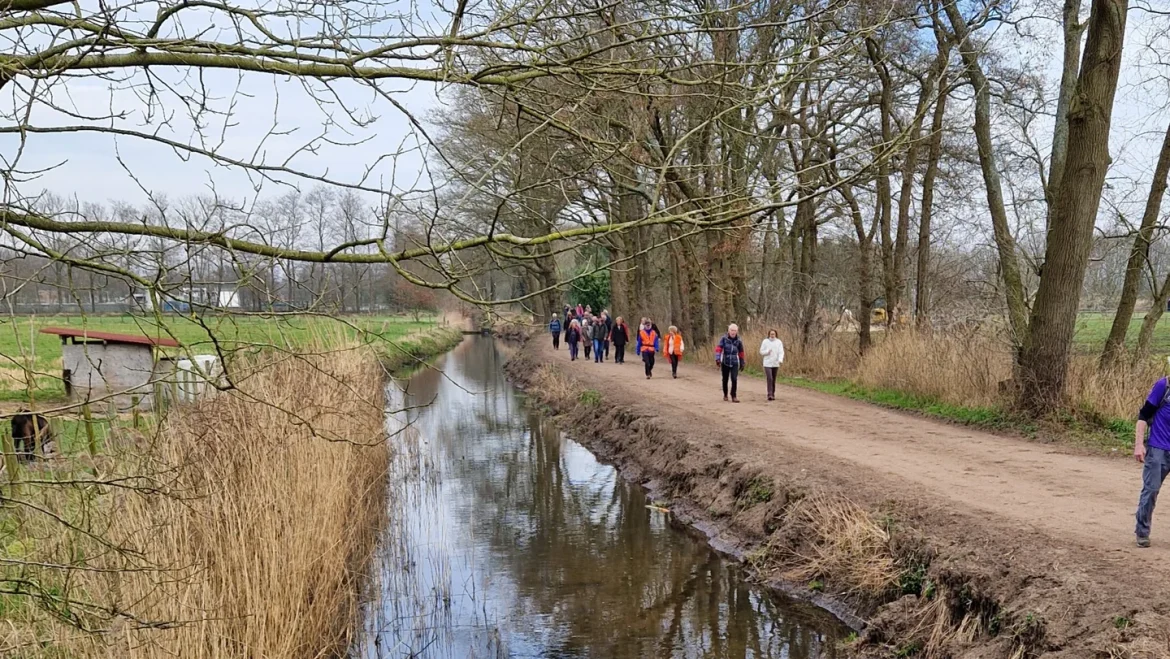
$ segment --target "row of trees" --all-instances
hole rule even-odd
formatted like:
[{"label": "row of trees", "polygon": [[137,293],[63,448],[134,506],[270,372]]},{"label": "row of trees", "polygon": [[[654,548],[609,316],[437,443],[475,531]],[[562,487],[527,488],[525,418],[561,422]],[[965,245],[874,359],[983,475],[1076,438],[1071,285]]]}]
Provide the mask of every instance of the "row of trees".
[{"label": "row of trees", "polygon": [[[1005,2],[1001,0],[713,0],[696,4],[651,0],[606,4],[510,0],[439,5],[424,19],[377,4],[305,5],[282,11],[216,2],[160,7],[156,17],[140,22],[131,6],[79,14],[58,0],[33,0],[9,5],[1,31],[14,45],[3,80],[15,98],[5,130],[21,142],[43,133],[104,133],[155,144],[250,175],[257,184],[326,183],[345,190],[322,221],[324,191],[278,196],[241,216],[208,221],[201,209],[125,216],[94,210],[62,214],[11,187],[0,224],[20,250],[152,288],[163,283],[100,255],[107,241],[136,240],[180,250],[176,263],[189,270],[224,259],[283,299],[295,299],[300,280],[311,281],[311,293],[361,307],[376,265],[406,281],[480,304],[524,303],[543,315],[559,307],[576,280],[607,270],[613,309],[652,311],[701,336],[734,319],[787,319],[809,340],[826,317],[849,305],[860,322],[859,351],[871,345],[870,308],[883,298],[894,323],[929,328],[972,310],[1000,320],[1012,350],[1020,406],[1040,411],[1061,396],[1086,279],[1105,290],[1121,279],[1116,322],[1101,364],[1116,364],[1142,291],[1152,292],[1150,327],[1170,296],[1170,281],[1147,283],[1160,258],[1156,244],[1170,147],[1163,147],[1140,225],[1099,219],[1110,157],[1113,108],[1130,35],[1128,0]],[[304,99],[323,109],[321,132],[281,160],[239,154],[210,138],[235,117],[224,70],[243,78],[273,74],[303,80]],[[374,125],[380,108],[403,115],[428,156],[411,186],[364,177],[342,179],[312,165],[312,155]],[[101,78],[118,98],[146,98],[140,110],[81,116],[58,100],[76,79]],[[396,98],[402,82],[432,84],[444,106],[428,117],[414,115]],[[64,234],[90,247],[86,252],[52,242]],[[405,155],[390,148],[365,171]],[[7,179],[28,177],[15,156]],[[1146,19],[1157,42],[1160,15],[1149,11]],[[1124,260],[1124,273],[1100,272]]]},{"label": "row of trees", "polygon": [[[0,246],[0,297],[8,310],[24,313],[67,312],[142,311],[170,303],[201,306],[223,312],[238,310],[258,312],[303,311],[351,313],[435,308],[438,300],[432,290],[409,283],[385,263],[306,263],[153,238],[112,233],[84,237],[64,233],[47,235],[44,245],[56,253],[69,255],[68,259],[47,258],[41,250]],[[172,203],[161,197],[148,205],[80,203],[49,194],[38,199],[37,210],[47,216],[84,218],[91,221],[151,222],[166,226],[197,227],[200,231],[221,232],[244,226],[257,239],[284,248],[330,249],[337,235],[349,241],[366,240],[384,225],[393,223],[392,244],[417,244],[420,238],[412,235],[400,218],[388,218],[386,208],[372,207],[357,193],[318,186],[303,194],[295,190],[245,206],[210,197],[187,197]]]}]

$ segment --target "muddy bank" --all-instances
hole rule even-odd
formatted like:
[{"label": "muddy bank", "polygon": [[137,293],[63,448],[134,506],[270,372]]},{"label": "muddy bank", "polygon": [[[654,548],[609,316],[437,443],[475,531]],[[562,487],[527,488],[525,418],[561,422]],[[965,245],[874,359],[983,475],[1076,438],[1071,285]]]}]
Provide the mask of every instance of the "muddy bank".
[{"label": "muddy bank", "polygon": [[618,387],[589,368],[544,360],[538,351],[525,349],[508,364],[511,379],[560,416],[563,427],[603,459],[618,466],[626,476],[647,486],[681,518],[707,533],[716,547],[742,559],[760,579],[826,606],[863,630],[852,650],[866,656],[996,657],[1167,657],[1167,594],[1152,567],[1055,539],[1024,525],[933,500],[906,484],[866,470],[863,465],[784,443],[780,436],[766,453],[745,445],[725,420],[700,410],[668,411],[638,389],[632,364],[628,383]]}]

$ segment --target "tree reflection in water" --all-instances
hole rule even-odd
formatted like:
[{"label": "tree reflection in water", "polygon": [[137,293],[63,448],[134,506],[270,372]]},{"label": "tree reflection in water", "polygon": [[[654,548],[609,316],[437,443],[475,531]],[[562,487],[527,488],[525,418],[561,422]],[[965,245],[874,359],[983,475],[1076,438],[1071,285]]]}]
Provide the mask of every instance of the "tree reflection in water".
[{"label": "tree reflection in water", "polygon": [[[419,408],[408,413],[408,427],[399,419],[389,419],[397,452],[392,483],[391,520],[380,556],[378,598],[370,605],[358,657],[565,657],[808,658],[833,656],[844,629],[827,614],[775,598],[747,582],[742,571],[687,534],[669,527],[663,514],[649,509],[643,489],[627,483],[535,410],[503,379],[503,358],[490,339],[468,339],[433,370],[417,373],[391,399]],[[567,434],[585,436],[589,428],[570,428]]]}]

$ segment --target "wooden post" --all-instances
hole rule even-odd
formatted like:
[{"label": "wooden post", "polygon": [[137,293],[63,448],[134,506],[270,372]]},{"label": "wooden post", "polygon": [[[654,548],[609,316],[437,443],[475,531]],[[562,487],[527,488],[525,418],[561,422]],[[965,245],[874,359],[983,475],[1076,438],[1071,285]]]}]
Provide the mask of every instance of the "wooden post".
[{"label": "wooden post", "polygon": [[132,402],[132,410],[133,428],[139,428],[140,422],[140,409],[139,411],[140,400],[140,396],[132,396],[131,400]]}]

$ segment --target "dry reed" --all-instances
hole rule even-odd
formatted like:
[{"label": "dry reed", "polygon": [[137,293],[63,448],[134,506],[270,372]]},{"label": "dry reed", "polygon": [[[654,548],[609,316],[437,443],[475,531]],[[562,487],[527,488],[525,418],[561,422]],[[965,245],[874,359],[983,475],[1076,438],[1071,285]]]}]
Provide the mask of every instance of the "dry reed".
[{"label": "dry reed", "polygon": [[[48,488],[29,494],[85,523],[72,532],[42,517],[25,517],[23,532],[36,540],[25,559],[85,567],[65,577],[41,569],[35,576],[65,593],[80,617],[69,625],[46,620],[40,607],[24,607],[0,637],[0,650],[13,655],[153,658],[177,656],[212,659],[231,657],[299,658],[346,655],[357,620],[364,576],[384,521],[389,452],[385,437],[381,368],[369,347],[314,350],[312,356],[266,355],[235,365],[240,389],[170,413],[157,432],[124,441],[101,465],[103,478],[125,477],[132,488],[101,488],[103,495],[80,499],[66,487]],[[102,633],[77,634],[77,625],[96,627]],[[79,601],[95,602],[97,609],[81,610]]]},{"label": "dry reed", "polygon": [[[775,326],[786,348],[786,359],[780,374],[820,380],[846,380],[867,388],[901,392],[958,406],[1010,409],[1015,402],[1010,398],[1011,389],[1000,386],[1012,377],[1011,347],[1003,336],[993,328],[922,333],[911,330],[887,332],[874,331],[872,348],[863,356],[858,355],[856,332],[829,332],[815,339],[807,349],[800,344],[798,327]],[[1101,371],[1094,355],[1074,355],[1070,364],[1067,389],[1067,412],[1099,422],[1133,418],[1153,383],[1166,374],[1166,366],[1155,357],[1132,365],[1126,360],[1113,370]],[[758,328],[742,333],[748,368],[762,369],[759,346],[767,332]],[[696,348],[704,358],[708,351],[706,345]]]},{"label": "dry reed", "polygon": [[890,543],[889,533],[872,515],[852,502],[839,497],[809,496],[796,503],[790,513],[790,519],[801,531],[799,549],[789,550],[792,555],[783,558],[794,566],[785,575],[796,582],[823,579],[848,588],[852,592],[873,597],[881,596],[897,583],[900,575]]}]

